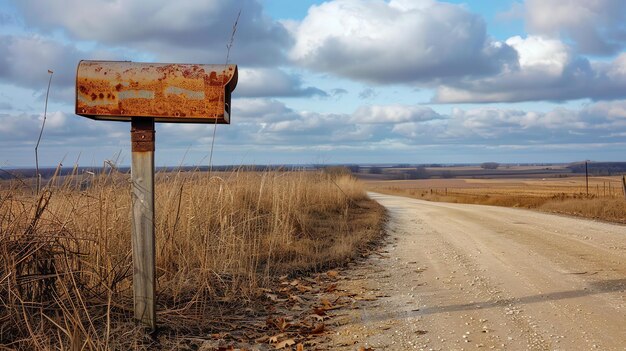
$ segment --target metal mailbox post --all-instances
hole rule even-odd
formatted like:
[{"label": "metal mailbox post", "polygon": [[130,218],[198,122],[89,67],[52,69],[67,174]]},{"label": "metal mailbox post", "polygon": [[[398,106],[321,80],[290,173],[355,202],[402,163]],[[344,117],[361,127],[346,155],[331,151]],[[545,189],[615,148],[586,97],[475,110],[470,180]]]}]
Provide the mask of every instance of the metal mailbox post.
[{"label": "metal mailbox post", "polygon": [[230,124],[230,108],[231,94],[237,85],[238,75],[237,65],[211,65],[144,63],[124,61],[82,61],[78,64],[76,80],[76,114],[93,119],[131,122],[132,163],[131,167],[132,189],[132,225],[133,285],[135,318],[152,330],[156,330],[155,282],[154,181],[155,122],[172,123],[213,123]]}]

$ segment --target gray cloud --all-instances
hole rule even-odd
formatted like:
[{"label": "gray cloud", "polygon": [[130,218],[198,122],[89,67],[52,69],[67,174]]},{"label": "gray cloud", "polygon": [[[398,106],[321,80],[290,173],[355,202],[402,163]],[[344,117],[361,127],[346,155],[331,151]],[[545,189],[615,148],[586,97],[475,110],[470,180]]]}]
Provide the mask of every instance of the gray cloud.
[{"label": "gray cloud", "polygon": [[[41,142],[42,148],[55,147],[80,147],[92,145],[103,145],[118,144],[118,138],[128,136],[129,125],[124,123],[99,122],[93,121],[60,111],[49,111],[47,115],[46,124]],[[43,120],[43,114],[0,114],[0,145],[3,149],[8,150],[13,147],[34,147],[38,137]]]},{"label": "gray cloud", "polygon": [[75,97],[74,87],[76,76],[76,69],[80,60],[85,59],[118,60],[123,60],[127,59],[121,52],[110,50],[81,51],[73,45],[62,43],[58,41],[37,35],[23,34],[25,35],[0,35],[0,82],[33,90],[33,96],[40,100],[44,100],[49,77],[48,69],[53,71],[49,100],[72,104]]},{"label": "gray cloud", "polygon": [[37,36],[0,36],[0,80],[12,84],[37,90],[46,88],[48,80],[48,69],[54,70],[54,84],[64,87],[73,86],[75,79],[76,66],[81,58],[87,58],[87,54],[78,50],[73,45],[65,45],[58,42]]},{"label": "gray cloud", "polygon": [[421,122],[445,118],[444,117],[428,107],[421,106],[401,105],[375,105],[373,106],[364,106],[357,109],[352,115],[349,121],[353,123],[374,124],[385,124],[389,125],[401,123],[414,122]]},{"label": "gray cloud", "polygon": [[[110,158],[118,152],[130,149],[129,123],[121,123],[94,121],[60,111],[48,111],[46,123],[39,149],[39,155],[40,165],[44,167],[53,166],[62,163],[67,165],[77,162],[84,166],[100,166],[103,159]],[[19,114],[0,114],[0,165],[4,167],[35,167],[34,147],[38,138],[43,119],[43,115],[18,113]]]},{"label": "gray cloud", "polygon": [[289,55],[297,63],[318,71],[327,72],[363,81],[379,83],[399,83],[426,82],[448,78],[497,74],[504,66],[516,63],[516,52],[506,44],[493,41],[487,37],[485,24],[482,18],[469,12],[462,6],[432,1],[416,1],[396,0],[388,2],[377,0],[365,2],[354,0],[335,0],[311,7],[306,18],[293,29],[295,44]]},{"label": "gray cloud", "polygon": [[567,1],[559,0],[525,0],[525,13],[526,25],[530,33],[552,36],[559,36],[573,40],[578,51],[582,53],[593,54],[614,54],[626,47],[626,3],[622,0]]},{"label": "gray cloud", "polygon": [[562,108],[556,108],[547,112],[538,112],[509,109],[481,108],[469,110],[454,109],[442,135],[444,139],[490,144],[516,144],[525,145],[587,143],[621,143],[621,139],[610,134],[620,133],[626,130],[626,100],[610,102],[601,102],[587,105],[577,110]]},{"label": "gray cloud", "polygon": [[329,97],[328,93],[320,89],[313,87],[303,87],[302,79],[298,75],[288,74],[280,69],[258,68],[240,68],[239,73],[239,82],[235,92],[236,96],[249,97],[309,97],[313,96],[324,97]]},{"label": "gray cloud", "polygon": [[0,11],[0,26],[4,26],[14,24],[16,23],[16,21],[13,15],[7,13],[2,11]]},{"label": "gray cloud", "polygon": [[[51,98],[70,103],[74,97],[74,86],[77,63],[82,59],[115,59],[120,60],[127,59],[116,51],[110,50],[99,50],[87,52],[79,50],[73,45],[63,44],[57,41],[34,35],[24,35],[20,36],[0,36],[0,81],[22,87],[34,89],[38,95],[45,94],[48,78],[47,69],[54,70],[51,93]],[[259,97],[275,96],[280,97],[298,97],[309,96],[328,97],[327,93],[320,89],[309,86],[304,86],[300,76],[286,73],[280,69],[264,68],[241,68],[239,83],[235,92],[236,96]]]},{"label": "gray cloud", "polygon": [[377,92],[374,89],[370,88],[366,88],[359,92],[359,98],[365,100],[373,98],[377,96]]},{"label": "gray cloud", "polygon": [[121,46],[149,51],[157,55],[160,60],[206,63],[223,63],[226,59],[226,46],[230,41],[233,25],[240,9],[242,10],[230,58],[231,62],[248,65],[273,65],[284,60],[284,50],[289,44],[291,39],[283,26],[265,15],[259,2],[255,0],[227,1],[220,0],[202,1],[189,0],[171,1],[161,0],[148,2],[135,0],[121,2],[113,2],[106,0],[85,1],[79,0],[44,1],[32,0],[21,0],[15,2],[29,26],[40,29],[45,32],[60,29],[73,38],[86,41],[94,41],[114,47]]},{"label": "gray cloud", "polygon": [[[495,108],[455,109],[448,115],[439,113],[428,107],[416,105],[380,105],[360,107],[350,114],[324,114],[295,111],[276,101],[253,99],[238,102],[238,106],[247,106],[236,112],[261,143],[276,145],[312,145],[334,142],[339,146],[359,147],[364,149],[387,140],[395,140],[395,145],[445,145],[466,144],[499,145],[529,145],[569,143],[621,143],[620,135],[626,132],[626,100],[588,104],[579,109],[556,108],[547,112],[542,112]],[[251,140],[249,135],[245,140]]]},{"label": "gray cloud", "polygon": [[482,78],[465,78],[454,81],[449,81],[438,87],[432,102],[445,103],[479,103],[498,102],[543,101],[547,100],[560,101],[589,98],[595,100],[626,98],[626,54],[622,54],[610,62],[591,62],[586,58],[573,54],[561,41],[532,36],[524,39],[517,37],[511,38],[507,42],[519,52],[520,61],[518,67],[514,66],[498,75]]},{"label": "gray cloud", "polygon": [[345,89],[341,88],[335,88],[330,91],[330,94],[334,97],[340,97],[348,93],[349,92]]}]

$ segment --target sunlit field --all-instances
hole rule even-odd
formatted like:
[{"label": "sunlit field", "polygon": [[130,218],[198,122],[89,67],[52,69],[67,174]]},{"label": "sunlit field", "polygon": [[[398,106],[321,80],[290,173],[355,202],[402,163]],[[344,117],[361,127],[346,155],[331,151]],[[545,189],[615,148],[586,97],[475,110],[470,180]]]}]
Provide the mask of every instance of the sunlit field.
[{"label": "sunlit field", "polygon": [[596,219],[626,223],[626,205],[620,177],[614,176],[608,177],[590,177],[588,187],[584,177],[551,178],[489,179],[435,179],[413,180],[366,181],[366,187],[370,190],[384,193],[401,195],[433,201],[452,202],[530,208]]}]

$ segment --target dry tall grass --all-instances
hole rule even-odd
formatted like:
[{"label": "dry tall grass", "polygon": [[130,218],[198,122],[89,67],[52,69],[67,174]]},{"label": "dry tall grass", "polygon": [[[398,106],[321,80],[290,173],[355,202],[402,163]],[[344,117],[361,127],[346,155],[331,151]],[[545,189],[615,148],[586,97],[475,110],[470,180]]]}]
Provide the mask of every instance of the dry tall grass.
[{"label": "dry tall grass", "polygon": [[[379,235],[382,210],[368,201],[360,183],[350,176],[307,172],[270,173],[234,172],[210,176],[202,173],[166,173],[157,175],[156,196],[157,290],[158,317],[162,333],[174,335],[208,332],[227,317],[215,318],[220,306],[254,300],[262,287],[278,275],[319,268],[345,260]],[[144,334],[132,323],[132,262],[130,244],[130,187],[128,175],[114,174],[108,176],[68,177],[62,185],[47,188],[38,198],[31,194],[31,190],[5,183],[0,193],[0,347],[27,349],[136,349],[144,347]]]}]

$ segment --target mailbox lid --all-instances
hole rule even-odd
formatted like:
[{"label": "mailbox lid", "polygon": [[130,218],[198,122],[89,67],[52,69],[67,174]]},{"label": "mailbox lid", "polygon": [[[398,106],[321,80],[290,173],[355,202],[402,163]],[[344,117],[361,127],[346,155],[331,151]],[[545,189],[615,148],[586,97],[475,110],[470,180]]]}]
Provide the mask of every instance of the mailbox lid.
[{"label": "mailbox lid", "polygon": [[238,78],[238,70],[236,65],[171,64],[165,63],[145,63],[125,61],[84,61],[79,62],[76,79],[76,114],[94,119],[103,120],[129,121],[134,117],[154,117],[156,122],[189,123],[229,123],[231,93],[235,89]]}]

